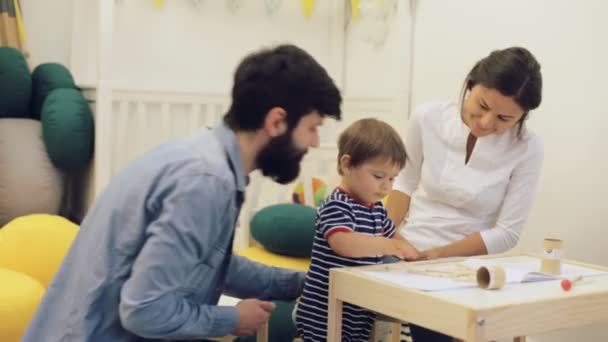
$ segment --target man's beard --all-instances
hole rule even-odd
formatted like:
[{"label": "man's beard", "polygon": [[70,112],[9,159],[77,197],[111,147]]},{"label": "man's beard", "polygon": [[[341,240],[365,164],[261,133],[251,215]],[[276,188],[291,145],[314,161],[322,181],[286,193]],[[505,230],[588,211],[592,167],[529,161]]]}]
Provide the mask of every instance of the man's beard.
[{"label": "man's beard", "polygon": [[291,131],[279,136],[271,139],[269,143],[261,150],[257,157],[257,166],[261,171],[263,175],[271,178],[275,181],[281,184],[286,184],[294,180],[298,177],[300,170],[300,163],[306,152],[307,151],[297,147],[293,141]]}]

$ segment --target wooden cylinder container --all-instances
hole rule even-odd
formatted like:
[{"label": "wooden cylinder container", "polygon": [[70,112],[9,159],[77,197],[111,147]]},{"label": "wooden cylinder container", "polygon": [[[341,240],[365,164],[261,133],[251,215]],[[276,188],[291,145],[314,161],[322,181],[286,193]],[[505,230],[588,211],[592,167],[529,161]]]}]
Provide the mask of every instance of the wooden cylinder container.
[{"label": "wooden cylinder container", "polygon": [[551,274],[557,275],[561,274],[561,264],[563,245],[563,241],[559,239],[545,238],[543,244],[544,249],[543,256],[541,260],[541,272]]}]

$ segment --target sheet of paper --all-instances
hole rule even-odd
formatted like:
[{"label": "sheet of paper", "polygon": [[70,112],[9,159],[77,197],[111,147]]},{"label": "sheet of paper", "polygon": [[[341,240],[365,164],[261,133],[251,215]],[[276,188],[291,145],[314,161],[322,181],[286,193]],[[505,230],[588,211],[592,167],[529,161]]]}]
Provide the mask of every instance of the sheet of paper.
[{"label": "sheet of paper", "polygon": [[455,280],[445,276],[436,276],[436,270],[463,270],[469,269],[473,272],[482,266],[499,265],[505,269],[506,277],[506,283],[516,283],[551,280],[566,278],[574,278],[578,276],[589,277],[608,273],[591,268],[566,263],[562,264],[562,275],[545,274],[540,272],[540,259],[528,256],[514,256],[494,259],[470,258],[458,263],[447,263],[430,264],[421,270],[430,271],[429,275],[420,274],[420,270],[412,273],[404,269],[381,270],[375,271],[359,271],[368,276],[404,287],[424,291],[438,291],[473,287],[477,286],[476,282]]},{"label": "sheet of paper", "polygon": [[455,281],[448,278],[435,277],[409,273],[405,271],[393,270],[395,271],[361,271],[361,273],[371,277],[389,282],[402,287],[424,291],[436,291],[453,289],[474,287],[478,286],[474,283]]},{"label": "sheet of paper", "polygon": [[505,270],[506,276],[506,283],[541,281],[570,278],[574,278],[578,276],[588,277],[597,275],[606,274],[606,272],[595,269],[567,263],[562,263],[562,271],[560,275],[553,275],[540,272],[540,259],[528,256],[516,256],[510,257],[491,259],[470,258],[464,261],[464,264],[473,268],[478,268],[482,266],[495,265],[499,265]]}]

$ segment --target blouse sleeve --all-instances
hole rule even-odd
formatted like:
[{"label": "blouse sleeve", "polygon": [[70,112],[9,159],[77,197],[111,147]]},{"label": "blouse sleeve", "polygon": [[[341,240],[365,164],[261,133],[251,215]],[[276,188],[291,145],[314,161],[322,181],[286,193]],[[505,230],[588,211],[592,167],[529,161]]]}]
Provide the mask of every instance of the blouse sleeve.
[{"label": "blouse sleeve", "polygon": [[499,214],[496,225],[490,229],[481,232],[481,236],[484,242],[489,254],[504,252],[514,247],[519,240],[520,234],[531,210],[538,184],[544,155],[542,143],[539,138],[536,137],[530,140],[528,147],[530,150],[527,157],[516,167],[512,173]]},{"label": "blouse sleeve", "polygon": [[421,174],[421,170],[423,159],[423,150],[421,132],[421,118],[422,112],[419,107],[411,116],[408,123],[408,127],[404,141],[407,155],[406,165],[395,181],[394,189],[411,196],[418,184]]}]

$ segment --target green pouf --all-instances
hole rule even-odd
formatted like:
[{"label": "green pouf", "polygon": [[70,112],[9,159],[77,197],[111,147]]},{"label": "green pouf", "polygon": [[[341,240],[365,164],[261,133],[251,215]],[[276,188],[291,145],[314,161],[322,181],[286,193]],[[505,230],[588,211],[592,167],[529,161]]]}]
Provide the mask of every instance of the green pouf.
[{"label": "green pouf", "polygon": [[[269,335],[268,342],[291,342],[297,335],[297,331],[292,319],[292,313],[295,305],[295,301],[288,302],[278,301],[274,301],[276,308],[271,314],[269,322]],[[246,337],[240,337],[235,340],[237,342],[256,342],[256,336],[248,336]]]},{"label": "green pouf", "polygon": [[51,91],[57,89],[75,89],[76,87],[74,81],[70,72],[67,68],[60,64],[54,63],[47,63],[39,65],[35,68],[32,74],[32,91],[31,114],[32,118],[40,119],[43,104],[46,98]]},{"label": "green pouf", "polygon": [[316,209],[307,206],[296,204],[280,204],[267,207],[256,213],[251,222],[251,233],[254,239],[270,251],[278,254],[296,257],[310,257],[315,230],[315,223]]},{"label": "green pouf", "polygon": [[43,105],[42,112],[43,137],[47,151],[54,165],[65,171],[75,170],[84,166],[90,159],[93,151],[94,127],[92,113],[88,104],[80,92],[75,89],[55,89],[50,92]]},{"label": "green pouf", "polygon": [[26,60],[20,51],[14,48],[8,47],[0,47],[0,118],[12,117],[17,118],[25,118],[29,116],[29,107],[31,96],[32,80]]}]

